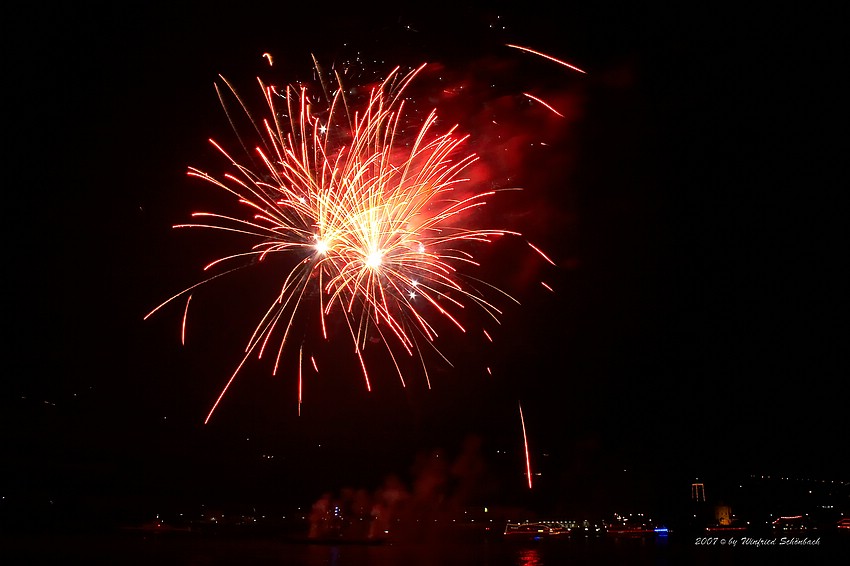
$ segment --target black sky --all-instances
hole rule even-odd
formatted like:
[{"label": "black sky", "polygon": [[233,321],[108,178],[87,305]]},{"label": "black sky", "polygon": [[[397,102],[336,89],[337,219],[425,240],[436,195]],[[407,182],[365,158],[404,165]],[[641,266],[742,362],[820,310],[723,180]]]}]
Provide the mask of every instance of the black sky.
[{"label": "black sky", "polygon": [[[577,501],[580,485],[587,506],[615,480],[650,493],[697,475],[787,470],[826,477],[847,477],[840,453],[847,400],[845,230],[841,201],[846,184],[838,91],[847,59],[835,27],[836,13],[664,10],[641,7],[567,5],[557,16],[539,10],[373,8],[288,10],[277,3],[207,3],[156,8],[144,2],[113,5],[18,7],[4,21],[6,266],[6,369],[2,387],[3,494],[84,502],[246,500],[310,501],[328,488],[378,485],[388,473],[408,474],[417,454],[435,448],[456,452],[469,434],[482,435],[491,465],[522,486],[518,403],[521,399],[547,493]],[[366,395],[357,375],[315,383],[301,418],[296,417],[292,386],[268,378],[268,366],[254,365],[209,426],[202,419],[235,364],[254,317],[215,305],[242,290],[226,286],[197,315],[210,322],[209,341],[179,348],[179,312],[142,322],[149,309],[196,279],[202,264],[215,256],[203,238],[172,231],[211,193],[185,178],[186,166],[214,162],[206,140],[228,132],[213,86],[219,72],[250,89],[257,74],[270,72],[261,53],[272,52],[282,80],[309,78],[311,57],[338,61],[360,51],[404,64],[432,61],[458,73],[494,56],[534,68],[502,86],[519,91],[544,76],[581,100],[579,115],[560,138],[564,169],[547,171],[557,182],[547,188],[526,170],[531,198],[548,217],[530,229],[563,264],[548,275],[558,294],[522,290],[524,306],[508,314],[499,347],[486,350],[495,377],[438,374],[439,388],[402,390],[389,377],[381,390]],[[562,71],[503,47],[506,42],[527,45],[563,57],[589,72],[551,79]],[[478,351],[459,367],[478,367]],[[628,481],[614,473],[620,469],[636,470]]]}]

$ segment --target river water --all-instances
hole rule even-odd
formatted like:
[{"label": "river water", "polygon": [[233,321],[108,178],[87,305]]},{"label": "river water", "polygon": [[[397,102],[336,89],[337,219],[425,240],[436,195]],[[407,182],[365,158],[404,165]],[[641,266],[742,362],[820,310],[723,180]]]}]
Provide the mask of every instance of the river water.
[{"label": "river water", "polygon": [[401,543],[378,545],[323,545],[288,542],[272,538],[258,539],[181,536],[56,536],[0,537],[0,563],[6,565],[54,564],[139,566],[143,565],[230,566],[493,566],[674,565],[826,565],[850,563],[848,537],[823,538],[817,546],[734,546],[699,547],[693,541],[674,538],[644,539],[581,538],[553,541],[508,542],[499,540],[485,542]]}]

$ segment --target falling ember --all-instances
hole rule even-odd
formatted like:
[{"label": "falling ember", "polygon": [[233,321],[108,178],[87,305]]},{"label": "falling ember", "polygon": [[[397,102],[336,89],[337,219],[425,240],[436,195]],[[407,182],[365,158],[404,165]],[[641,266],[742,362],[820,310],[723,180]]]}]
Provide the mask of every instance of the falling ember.
[{"label": "falling ember", "polygon": [[523,435],[523,439],[525,455],[526,467],[526,473],[528,480],[528,488],[531,489],[532,487],[532,476],[530,462],[530,457],[528,444],[526,430],[523,413],[522,409],[521,402],[519,402],[519,411],[521,420]]},{"label": "falling ember", "polygon": [[541,285],[545,288],[551,292],[554,292],[553,288],[549,285],[546,283],[541,281]]},{"label": "falling ember", "polygon": [[566,62],[551,56],[532,49],[530,48],[512,44],[506,44],[506,46],[527,52],[537,55],[552,61],[576,71],[585,74],[587,73],[581,69]]},{"label": "falling ember", "polygon": [[549,263],[554,266],[556,266],[555,262],[548,257],[544,252],[534,245],[529,242],[526,242],[533,250],[545,260]]},{"label": "falling ember", "polygon": [[271,54],[267,52],[265,53],[263,53],[263,57],[267,59],[269,66],[272,66],[273,64],[273,59]]},{"label": "falling ember", "polygon": [[549,104],[543,100],[539,98],[528,93],[523,93],[524,96],[541,104],[552,112],[563,119],[564,115],[558,111]]},{"label": "falling ember", "polygon": [[303,366],[303,344],[299,349],[298,372],[298,416],[302,415],[301,414],[302,396],[303,388],[303,374],[302,370]]},{"label": "falling ember", "polygon": [[193,295],[189,295],[187,299],[184,311],[184,314],[181,327],[181,345],[185,345],[185,339],[186,323],[188,312],[189,304]]}]

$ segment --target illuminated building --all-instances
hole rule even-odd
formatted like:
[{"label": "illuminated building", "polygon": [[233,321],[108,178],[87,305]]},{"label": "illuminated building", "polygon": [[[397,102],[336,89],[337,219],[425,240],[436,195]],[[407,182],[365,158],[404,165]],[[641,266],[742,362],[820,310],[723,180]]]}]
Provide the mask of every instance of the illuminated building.
[{"label": "illuminated building", "polygon": [[704,483],[692,483],[691,490],[691,500],[698,502],[702,502],[706,501]]}]

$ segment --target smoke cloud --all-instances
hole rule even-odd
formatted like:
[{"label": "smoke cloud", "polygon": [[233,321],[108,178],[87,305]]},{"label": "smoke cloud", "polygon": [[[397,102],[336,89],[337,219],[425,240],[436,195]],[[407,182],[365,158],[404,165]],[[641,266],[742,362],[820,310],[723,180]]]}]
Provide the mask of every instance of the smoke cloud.
[{"label": "smoke cloud", "polygon": [[326,492],[313,504],[310,515],[309,539],[383,540],[390,537],[394,540],[428,540],[436,535],[445,539],[447,527],[472,518],[482,507],[487,498],[498,492],[498,483],[489,472],[482,451],[482,440],[474,435],[466,438],[458,454],[452,459],[442,450],[434,450],[417,456],[411,467],[411,479],[408,484],[396,475],[387,476],[379,487],[372,492],[365,489],[343,488],[337,493]]}]

